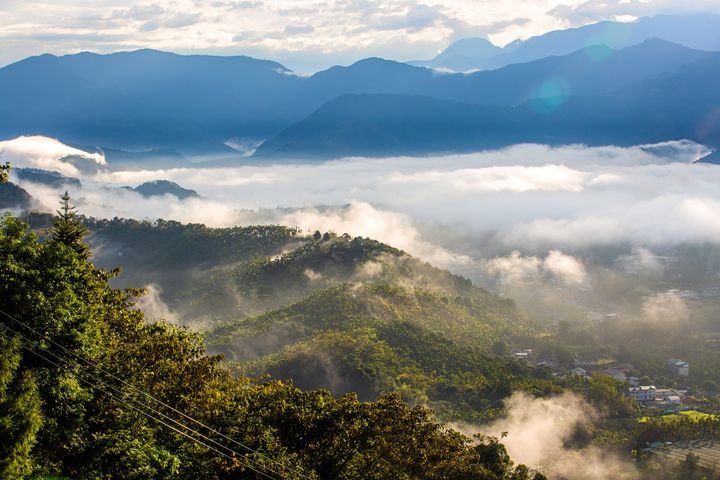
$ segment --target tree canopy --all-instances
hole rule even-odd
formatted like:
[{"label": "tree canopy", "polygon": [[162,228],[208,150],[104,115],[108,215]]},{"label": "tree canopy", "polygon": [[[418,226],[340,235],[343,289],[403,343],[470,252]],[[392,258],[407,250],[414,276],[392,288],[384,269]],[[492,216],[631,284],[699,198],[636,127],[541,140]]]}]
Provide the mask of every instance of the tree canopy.
[{"label": "tree canopy", "polygon": [[115,273],[101,270],[90,263],[69,197],[65,196],[51,239],[41,243],[20,220],[5,214],[0,222],[0,343],[0,453],[2,478],[51,475],[71,478],[174,479],[286,478],[343,479],[523,479],[532,476],[525,467],[512,465],[500,442],[475,442],[435,421],[430,411],[422,407],[411,408],[396,395],[384,395],[375,401],[362,402],[353,394],[336,397],[323,390],[303,391],[283,381],[234,378],[220,366],[221,357],[207,355],[200,335],[162,322],[150,324],[136,307],[140,289],[116,290],[108,283]]}]

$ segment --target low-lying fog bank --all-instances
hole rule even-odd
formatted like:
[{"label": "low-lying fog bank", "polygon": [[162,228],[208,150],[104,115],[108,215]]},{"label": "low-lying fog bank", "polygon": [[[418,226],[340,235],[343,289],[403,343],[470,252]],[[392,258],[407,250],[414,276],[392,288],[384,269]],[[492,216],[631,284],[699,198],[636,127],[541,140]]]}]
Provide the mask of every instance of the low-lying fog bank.
[{"label": "low-lying fog bank", "polygon": [[[335,231],[377,239],[486,285],[498,285],[522,298],[517,286],[548,279],[560,285],[581,290],[601,275],[606,282],[608,274],[594,264],[620,272],[631,271],[644,278],[661,275],[677,248],[718,244],[720,236],[720,167],[694,162],[709,152],[704,146],[684,141],[628,148],[569,146],[519,145],[502,150],[440,157],[366,159],[353,157],[320,164],[263,164],[224,168],[182,168],[166,170],[111,171],[101,154],[88,154],[45,137],[26,137],[0,143],[4,158],[18,167],[43,168],[81,179],[83,185],[67,187],[83,214],[98,217],[160,218],[218,226],[273,223],[299,227],[308,231]],[[148,197],[121,187],[158,179],[171,180],[201,195],[180,200],[172,195]],[[15,179],[49,212],[56,208],[59,188]]]}]

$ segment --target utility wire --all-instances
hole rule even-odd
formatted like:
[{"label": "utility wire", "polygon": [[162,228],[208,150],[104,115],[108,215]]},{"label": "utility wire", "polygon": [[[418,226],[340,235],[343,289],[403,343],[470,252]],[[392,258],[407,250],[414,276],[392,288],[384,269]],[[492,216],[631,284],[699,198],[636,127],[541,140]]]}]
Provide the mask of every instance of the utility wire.
[{"label": "utility wire", "polygon": [[[121,398],[95,383],[86,379],[74,372],[69,368],[58,363],[50,359],[23,343],[23,348],[43,359],[54,366],[70,373],[86,384],[104,393],[122,405],[128,407],[186,437],[194,442],[211,450],[269,479],[276,480],[275,478],[257,469],[251,464],[245,463],[242,458],[241,454],[225,446],[179,422],[143,403],[131,398],[132,401],[163,417],[208,441],[217,445],[234,454],[230,455],[202,441],[143,410],[133,405],[126,402]],[[36,343],[6,325],[0,325],[5,329],[13,333],[28,343],[36,345]],[[68,363],[67,359],[45,349],[44,351],[62,362]],[[282,474],[265,467],[275,474],[283,478]],[[247,462],[253,462],[259,468],[256,461],[246,458]],[[6,333],[0,332],[5,338],[11,339]],[[91,375],[95,381],[103,381]],[[108,386],[113,390],[117,391],[116,387]],[[108,385],[105,381],[102,385]]]},{"label": "utility wire", "polygon": [[91,366],[100,372],[119,382],[133,390],[154,401],[184,418],[193,423],[252,453],[277,465],[281,468],[289,471],[300,477],[309,480],[313,480],[300,471],[281,462],[273,459],[250,447],[234,439],[190,416],[129,383],[104,369],[93,362],[79,355],[73,351],[58,343],[43,333],[38,331],[31,326],[2,310],[0,310],[0,314],[2,314],[17,324],[31,331],[86,364]]}]

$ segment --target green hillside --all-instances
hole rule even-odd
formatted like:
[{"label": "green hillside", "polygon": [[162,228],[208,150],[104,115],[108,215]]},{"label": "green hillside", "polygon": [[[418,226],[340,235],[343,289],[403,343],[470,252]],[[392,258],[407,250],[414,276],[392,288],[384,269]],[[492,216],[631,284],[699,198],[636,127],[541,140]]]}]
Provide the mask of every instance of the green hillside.
[{"label": "green hillside", "polygon": [[395,248],[370,239],[332,233],[303,235],[296,229],[278,226],[240,227],[217,229],[166,221],[102,220],[86,219],[85,224],[90,228],[94,262],[108,269],[122,261],[123,273],[115,283],[121,286],[140,282],[158,284],[163,298],[182,323],[203,327],[209,353],[223,355],[227,364],[236,374],[290,380],[303,389],[325,388],[336,395],[354,392],[366,401],[394,391],[412,405],[430,405],[441,418],[484,421],[499,414],[503,399],[518,389],[541,394],[558,391],[557,383],[546,368],[531,368],[515,360],[489,354],[493,344],[534,345],[539,331],[520,314],[512,302],[473,286],[470,281],[430,265]]},{"label": "green hillside", "polygon": [[517,389],[543,394],[559,390],[549,371],[543,367],[533,368],[515,360],[488,356],[492,344],[499,340],[526,341],[534,338],[535,330],[524,323],[510,301],[497,298],[479,289],[469,289],[468,296],[449,297],[424,289],[372,283],[368,284],[346,284],[317,292],[297,303],[262,315],[228,323],[207,333],[208,348],[213,353],[222,353],[236,371],[255,376],[267,374],[274,378],[290,379],[303,389],[324,388],[336,394],[355,392],[363,399],[372,399],[384,393],[397,392],[410,404],[430,404],[441,417],[485,420],[496,415],[501,407],[501,400]]},{"label": "green hillside", "polygon": [[522,480],[532,477],[525,467],[512,465],[503,446],[493,439],[471,440],[434,421],[430,411],[421,407],[411,408],[397,396],[384,396],[373,402],[361,402],[354,394],[337,398],[324,391],[304,391],[278,381],[254,381],[246,377],[232,377],[220,364],[220,358],[207,356],[200,336],[185,329],[148,321],[134,306],[140,291],[114,289],[108,282],[115,275],[90,264],[82,226],[71,211],[58,221],[42,244],[20,221],[9,215],[0,218],[0,454],[0,478],[147,479],[388,479],[392,478]]}]

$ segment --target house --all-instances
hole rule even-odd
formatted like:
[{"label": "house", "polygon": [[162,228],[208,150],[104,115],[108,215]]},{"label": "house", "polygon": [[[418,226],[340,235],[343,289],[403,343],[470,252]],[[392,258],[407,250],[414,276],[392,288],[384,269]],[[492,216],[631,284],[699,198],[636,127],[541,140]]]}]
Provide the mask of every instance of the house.
[{"label": "house", "polygon": [[655,386],[639,386],[635,387],[631,387],[627,390],[630,397],[639,402],[650,402],[655,400],[656,396],[656,390],[657,390]]},{"label": "house", "polygon": [[533,350],[531,349],[513,349],[512,353],[512,357],[518,359],[529,360],[532,358]]},{"label": "house", "polygon": [[689,377],[689,363],[678,359],[668,359],[668,367],[675,375]]},{"label": "house", "polygon": [[587,371],[584,369],[579,367],[575,367],[568,372],[571,373],[569,374],[584,377],[588,376],[587,375]]},{"label": "house", "polygon": [[626,382],[628,379],[627,375],[625,374],[626,370],[625,368],[611,367],[612,368],[605,369],[603,373],[609,376],[618,381],[622,382]]}]

